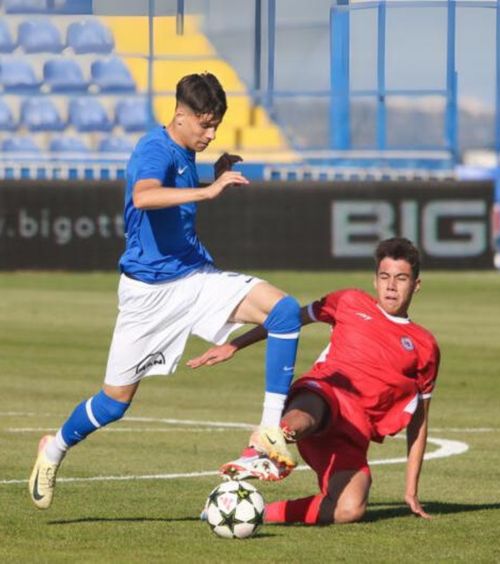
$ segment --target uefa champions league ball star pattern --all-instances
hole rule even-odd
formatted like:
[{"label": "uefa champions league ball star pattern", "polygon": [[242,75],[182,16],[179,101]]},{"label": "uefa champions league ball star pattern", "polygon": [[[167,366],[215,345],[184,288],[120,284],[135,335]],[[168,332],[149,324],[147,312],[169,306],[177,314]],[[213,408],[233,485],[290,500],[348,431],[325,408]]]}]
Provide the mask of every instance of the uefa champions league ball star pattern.
[{"label": "uefa champions league ball star pattern", "polygon": [[262,496],[254,486],[246,481],[224,481],[211,491],[207,499],[204,512],[207,521],[214,533],[221,537],[243,539],[253,536],[263,523],[264,509],[264,500]]}]

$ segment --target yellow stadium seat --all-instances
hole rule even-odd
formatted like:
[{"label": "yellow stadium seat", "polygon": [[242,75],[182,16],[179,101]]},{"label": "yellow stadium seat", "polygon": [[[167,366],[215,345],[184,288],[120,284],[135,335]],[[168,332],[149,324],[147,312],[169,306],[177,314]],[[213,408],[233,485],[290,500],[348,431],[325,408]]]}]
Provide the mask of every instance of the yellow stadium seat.
[{"label": "yellow stadium seat", "polygon": [[210,72],[217,76],[228,94],[232,92],[241,93],[245,93],[245,87],[232,67],[223,60],[215,58],[210,59],[192,60],[156,60],[154,64],[154,82],[153,86],[155,91],[160,91],[175,92],[176,85],[183,76],[196,73]]},{"label": "yellow stadium seat", "polygon": [[282,150],[288,148],[287,142],[278,127],[274,125],[270,125],[266,126],[256,126],[243,128],[240,133],[240,141],[242,149],[246,150],[265,149],[278,149]]},{"label": "yellow stadium seat", "polygon": [[[176,18],[172,16],[154,17],[154,54],[157,58],[153,64],[153,91],[163,93],[155,96],[154,103],[155,117],[160,124],[167,125],[173,117],[175,106],[174,94],[178,81],[187,74],[210,72],[217,76],[226,91],[228,102],[228,110],[214,140],[205,155],[200,155],[203,161],[216,158],[223,150],[247,154],[249,158],[269,159],[278,157],[285,162],[293,162],[297,157],[294,151],[289,149],[286,139],[262,106],[254,106],[245,85],[231,66],[218,57],[212,44],[201,32],[198,16],[186,16],[184,22],[184,35],[176,35]],[[123,17],[101,17],[114,34],[117,53],[122,55],[132,74],[140,91],[147,92],[148,83],[149,22],[147,17]]]},{"label": "yellow stadium seat", "polygon": [[170,96],[161,96],[159,97],[155,97],[154,102],[154,107],[155,117],[157,121],[163,125],[168,125],[172,119],[174,114],[176,102],[174,97]]}]

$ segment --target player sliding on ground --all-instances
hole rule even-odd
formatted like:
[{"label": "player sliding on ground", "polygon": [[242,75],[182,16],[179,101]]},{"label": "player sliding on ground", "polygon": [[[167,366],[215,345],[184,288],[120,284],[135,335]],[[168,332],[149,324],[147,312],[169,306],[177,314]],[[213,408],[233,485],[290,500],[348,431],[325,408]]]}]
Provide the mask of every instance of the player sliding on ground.
[{"label": "player sliding on ground", "polygon": [[[142,379],[147,376],[169,374],[175,371],[189,336],[194,334],[212,343],[223,343],[231,332],[245,322],[262,325],[268,330],[266,358],[266,388],[261,425],[251,436],[252,449],[268,455],[285,473],[296,464],[288,449],[279,422],[293,375],[300,325],[300,306],[295,299],[262,280],[251,276],[217,270],[210,254],[197,237],[195,227],[197,202],[213,200],[233,185],[248,185],[248,181],[241,173],[230,169],[239,157],[224,154],[215,165],[215,182],[200,189],[194,155],[206,149],[214,139],[227,107],[224,90],[214,75],[207,73],[186,76],[177,84],[175,113],[168,127],[155,127],[139,141],[128,163],[125,202],[126,249],[120,260],[119,308],[102,391],[80,403],[55,435],[43,437],[40,442],[38,456],[29,481],[29,488],[33,502],[40,509],[47,509],[52,503],[57,471],[67,451],[96,430],[124,416]],[[268,473],[261,478],[277,479],[281,476]]]},{"label": "player sliding on ground", "polygon": [[[302,323],[323,322],[332,325],[330,342],[311,369],[292,385],[281,425],[289,441],[296,441],[300,454],[316,473],[320,490],[318,494],[299,499],[279,501],[266,505],[265,522],[320,524],[360,521],[366,510],[371,479],[367,456],[370,441],[382,442],[385,436],[395,434],[407,427],[407,463],[405,501],[414,514],[428,518],[418,499],[418,484],[426,445],[430,397],[436,380],[439,362],[439,349],[434,337],[426,330],[409,319],[408,311],[413,295],[420,288],[418,251],[408,239],[394,238],[380,242],[376,250],[375,299],[363,291],[351,289],[333,292],[301,310]],[[212,365],[229,358],[237,351],[265,337],[265,329],[258,327],[227,344],[212,348],[203,355],[189,362],[190,366]],[[264,464],[275,464],[260,453],[257,460],[244,464],[237,460],[232,464],[233,476],[238,478],[259,477],[259,468]]]}]

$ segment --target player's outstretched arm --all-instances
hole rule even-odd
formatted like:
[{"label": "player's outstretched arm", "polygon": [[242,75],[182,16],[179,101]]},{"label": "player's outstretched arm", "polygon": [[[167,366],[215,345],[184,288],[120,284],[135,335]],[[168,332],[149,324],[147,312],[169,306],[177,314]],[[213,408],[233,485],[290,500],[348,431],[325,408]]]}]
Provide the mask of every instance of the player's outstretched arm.
[{"label": "player's outstretched arm", "polygon": [[212,347],[198,357],[191,359],[186,363],[189,368],[197,368],[201,366],[211,366],[228,360],[233,357],[236,352],[266,338],[268,333],[265,328],[261,326],[257,326],[229,342],[222,345]]},{"label": "player's outstretched arm", "polygon": [[240,172],[234,171],[227,171],[211,184],[202,188],[192,188],[188,190],[183,188],[167,187],[162,186],[160,181],[156,179],[147,179],[138,181],[134,186],[133,197],[134,206],[139,209],[148,210],[165,208],[193,202],[199,202],[213,199],[220,195],[224,190],[232,185],[245,185],[250,183]]},{"label": "player's outstretched arm", "polygon": [[405,501],[414,515],[427,519],[432,518],[423,508],[418,498],[418,484],[427,442],[428,416],[429,410],[430,398],[419,401],[417,409],[407,429],[407,443],[408,457],[406,475],[406,482]]},{"label": "player's outstretched arm", "polygon": [[[191,368],[197,368],[203,366],[211,366],[228,360],[232,358],[236,352],[242,349],[254,344],[267,338],[267,330],[262,326],[257,326],[234,339],[230,342],[225,344],[212,347],[201,355],[187,361],[186,365]],[[301,309],[301,325],[311,324],[314,320],[309,317],[307,306]]]}]

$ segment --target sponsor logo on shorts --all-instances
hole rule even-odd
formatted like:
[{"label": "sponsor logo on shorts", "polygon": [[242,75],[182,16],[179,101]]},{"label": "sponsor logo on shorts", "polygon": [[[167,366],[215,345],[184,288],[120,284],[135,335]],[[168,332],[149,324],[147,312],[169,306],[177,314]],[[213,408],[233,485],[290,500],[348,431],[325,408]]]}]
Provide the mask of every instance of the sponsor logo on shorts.
[{"label": "sponsor logo on shorts", "polygon": [[165,365],[165,358],[162,352],[156,352],[151,354],[150,354],[140,361],[136,368],[136,374],[143,372],[145,372],[155,365]]},{"label": "sponsor logo on shorts", "polygon": [[414,345],[412,341],[409,337],[402,337],[401,339],[401,343],[404,349],[408,351],[412,351],[415,349]]}]

